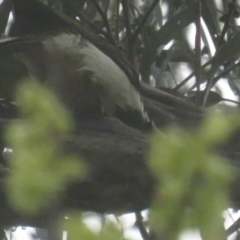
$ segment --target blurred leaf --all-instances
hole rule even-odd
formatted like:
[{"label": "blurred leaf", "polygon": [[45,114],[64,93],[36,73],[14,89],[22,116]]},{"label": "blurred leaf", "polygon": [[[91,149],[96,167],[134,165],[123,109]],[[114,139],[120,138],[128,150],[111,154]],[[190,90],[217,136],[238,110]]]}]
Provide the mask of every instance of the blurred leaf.
[{"label": "blurred leaf", "polygon": [[122,234],[122,230],[118,228],[115,224],[111,223],[105,223],[103,227],[100,232],[96,234],[90,231],[85,225],[80,218],[79,214],[73,213],[67,216],[69,218],[62,223],[63,227],[63,229],[66,229],[68,233],[68,240],[77,240],[81,239],[94,240],[103,240],[101,239],[108,240],[115,240],[119,239],[126,240],[126,238],[124,238]]},{"label": "blurred leaf", "polygon": [[23,116],[23,120],[10,125],[7,132],[7,140],[13,151],[11,162],[11,174],[8,179],[8,184],[9,198],[12,204],[17,211],[33,214],[40,210],[50,199],[62,190],[68,181],[80,176],[83,171],[83,167],[80,163],[78,159],[72,156],[65,156],[61,151],[59,144],[64,134],[68,133],[72,127],[72,123],[69,116],[49,90],[48,90],[34,82],[27,81],[20,87],[17,95],[18,105]]},{"label": "blurred leaf", "polygon": [[0,98],[6,98],[9,100],[15,100],[15,95],[16,87],[17,87],[19,83],[23,78],[28,76],[28,72],[26,67],[23,63],[13,56],[8,53],[3,55],[0,59]]},{"label": "blurred leaf", "polygon": [[214,114],[206,119],[201,129],[194,132],[187,132],[177,127],[168,129],[162,134],[156,134],[153,139],[150,155],[150,165],[155,175],[159,180],[159,185],[153,207],[150,213],[150,221],[154,230],[162,239],[175,240],[179,236],[180,232],[188,228],[200,228],[204,240],[220,239],[224,239],[224,234],[222,226],[223,220],[220,215],[223,210],[227,208],[227,186],[231,175],[229,166],[225,164],[224,160],[216,154],[211,153],[212,148],[217,144],[221,142],[239,126],[239,115],[231,116],[227,118],[220,114]]},{"label": "blurred leaf", "polygon": [[62,229],[64,229],[68,232],[68,236],[67,239],[70,240],[77,240],[82,239],[93,240],[97,240],[97,235],[91,232],[81,220],[80,215],[75,213],[71,213],[73,214],[68,215],[68,219],[64,220],[62,223]]}]

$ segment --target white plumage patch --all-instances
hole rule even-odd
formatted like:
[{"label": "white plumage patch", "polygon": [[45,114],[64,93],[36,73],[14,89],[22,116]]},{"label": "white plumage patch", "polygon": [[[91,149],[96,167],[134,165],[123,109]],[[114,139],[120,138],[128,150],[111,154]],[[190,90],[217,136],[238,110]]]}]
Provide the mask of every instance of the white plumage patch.
[{"label": "white plumage patch", "polygon": [[141,101],[140,96],[138,92],[132,84],[126,75],[115,62],[96,47],[92,44],[78,35],[70,33],[68,34],[64,33],[43,41],[46,50],[51,52],[52,51],[58,51],[71,52],[75,55],[79,56],[79,64],[80,68],[75,70],[76,72],[89,71],[91,74],[90,80],[95,84],[97,91],[99,87],[99,96],[101,99],[104,107],[109,109],[104,109],[111,112],[113,105],[116,105],[123,109],[127,111],[132,110],[139,111],[141,114],[143,119],[147,120],[147,116],[144,112],[143,105]]},{"label": "white plumage patch", "polygon": [[99,87],[103,88],[105,96],[101,97],[110,99],[120,107],[124,109],[138,109],[139,111],[143,111],[143,106],[140,99],[139,93],[131,83],[124,72],[106,55],[104,54],[97,48],[88,42],[85,47],[79,50],[79,53],[84,56],[83,63],[84,67],[81,68],[81,70],[87,70],[93,73],[92,79]]},{"label": "white plumage patch", "polygon": [[66,51],[68,48],[72,50],[78,48],[80,43],[81,43],[81,39],[82,39],[80,35],[78,35],[71,33],[61,33],[63,34],[59,34],[50,38],[45,39],[43,42],[44,45],[46,50],[49,51]]}]

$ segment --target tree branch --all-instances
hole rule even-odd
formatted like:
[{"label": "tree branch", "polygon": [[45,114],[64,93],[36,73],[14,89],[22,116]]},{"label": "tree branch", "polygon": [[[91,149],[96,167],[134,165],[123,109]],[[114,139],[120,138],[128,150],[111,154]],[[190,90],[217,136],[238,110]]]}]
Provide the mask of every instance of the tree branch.
[{"label": "tree branch", "polygon": [[152,12],[159,2],[159,0],[154,0],[154,1],[146,13],[143,17],[143,19],[142,19],[134,33],[132,34],[131,39],[131,44],[134,45],[137,38],[142,29],[150,15],[151,15]]},{"label": "tree branch", "polygon": [[115,45],[115,41],[114,41],[110,25],[109,26],[109,22],[106,15],[96,0],[92,0],[92,1],[100,15],[106,28],[108,35],[110,38],[112,44]]},{"label": "tree branch", "polygon": [[141,212],[137,212],[135,213],[136,219],[136,224],[143,239],[144,240],[149,240],[149,236],[148,232],[147,232],[143,222],[143,218],[141,214]]}]

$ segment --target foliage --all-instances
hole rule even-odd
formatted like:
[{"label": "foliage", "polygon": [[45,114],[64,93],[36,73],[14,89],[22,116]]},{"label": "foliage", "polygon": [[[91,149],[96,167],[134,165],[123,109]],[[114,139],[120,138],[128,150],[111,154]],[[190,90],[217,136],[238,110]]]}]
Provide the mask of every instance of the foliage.
[{"label": "foliage", "polygon": [[[77,23],[82,23],[96,36],[101,35],[107,40],[109,44],[125,53],[130,61],[137,69],[144,81],[150,83],[153,79],[157,87],[199,105],[215,105],[227,99],[222,94],[217,82],[226,80],[233,93],[238,96],[240,92],[239,87],[239,33],[238,29],[239,7],[237,0],[198,0],[194,1],[156,0],[133,0],[95,0],[91,1],[85,0],[51,0],[48,4],[62,13],[73,19]],[[24,68],[15,62],[15,70],[6,75],[1,86],[5,91],[1,92],[4,96],[9,93],[9,82],[23,74]],[[0,6],[0,32],[4,33],[11,6],[10,1],[6,0]],[[2,63],[3,71],[11,67],[6,59]]]},{"label": "foliage", "polygon": [[125,240],[122,235],[121,229],[119,229],[119,226],[117,226],[112,223],[106,223],[99,233],[95,234],[88,229],[80,220],[78,215],[75,214],[77,213],[73,213],[69,215],[69,219],[64,221],[62,224],[64,230],[65,228],[68,232],[68,239],[71,240],[85,239],[94,240],[99,240],[104,239],[108,240],[113,239],[121,239]]},{"label": "foliage", "polygon": [[[59,147],[60,141],[64,139],[64,134],[67,134],[72,128],[72,123],[68,113],[63,108],[52,93],[44,87],[28,79],[20,87],[17,96],[19,106],[22,116],[22,120],[9,126],[6,134],[9,145],[15,150],[11,157],[11,173],[8,179],[8,189],[10,202],[17,211],[34,215],[48,205],[49,201],[55,200],[64,189],[65,185],[70,181],[74,179],[80,179],[84,173],[85,167],[81,161],[74,156],[65,155]],[[80,238],[93,240],[108,239],[117,239],[122,238],[122,232],[117,226],[112,223],[107,223],[101,231],[97,234],[93,234],[80,220],[79,214],[73,212],[67,214],[68,218],[62,218],[61,228],[67,230],[69,240],[79,239]]]},{"label": "foliage", "polygon": [[[237,1],[231,0],[182,0],[156,0],[133,1],[121,0],[50,0],[48,4],[78,22],[80,20],[96,35],[102,35],[114,47],[119,49],[128,56],[129,61],[138,69],[143,81],[150,84],[152,78],[157,87],[174,95],[180,97],[197,105],[206,106],[216,105],[226,100],[218,87],[217,83],[226,81],[234,94],[239,97],[240,93],[239,84],[239,55],[240,51],[238,26],[239,8]],[[209,152],[212,146],[226,138],[237,124],[233,119],[214,116],[206,121],[204,126],[199,131],[188,133],[179,128],[171,128],[165,132],[163,137],[159,135],[154,137],[150,160],[152,168],[160,182],[153,208],[150,214],[151,223],[154,230],[168,239],[173,239],[186,227],[200,227],[207,239],[217,239],[218,235],[223,233],[219,229],[220,221],[219,216],[221,211],[227,205],[226,188],[229,177],[229,169],[220,157]],[[43,206],[45,201],[61,191],[62,186],[71,179],[82,174],[84,167],[72,156],[65,158],[58,149],[58,141],[68,130],[70,119],[47,91],[29,84],[23,86],[19,103],[25,120],[12,126],[7,137],[15,151],[12,162],[13,173],[9,180],[9,193],[16,207],[22,211],[35,212],[39,206]],[[81,223],[73,216],[73,220],[68,227],[74,234],[73,239],[80,235],[90,239],[99,237],[89,233]],[[0,5],[0,32],[4,33],[11,8],[7,0]],[[12,85],[1,79],[0,84],[1,97],[8,97],[8,91]],[[11,79],[22,74],[23,70],[16,61],[16,69],[5,79]],[[0,59],[0,71],[13,68],[6,59]],[[181,69],[183,63],[191,74],[187,76]],[[194,30],[190,32],[192,26]]]},{"label": "foliage", "polygon": [[[151,83],[150,79],[154,79],[157,87],[167,90],[172,89],[171,93],[180,97],[180,93],[185,93],[184,98],[198,105],[214,105],[227,100],[220,95],[222,95],[217,83],[226,79],[233,93],[239,96],[239,55],[240,51],[239,44],[238,20],[240,16],[238,2],[234,0],[198,0],[194,1],[188,0],[184,1],[166,0],[150,0],[146,1],[136,0],[132,1],[124,0],[98,0],[89,1],[85,0],[75,1],[52,0],[51,2],[56,8],[74,19],[78,18],[91,29],[93,33],[103,35],[111,45],[122,50],[127,55],[129,60],[137,67],[144,82]],[[188,75],[182,72],[182,66],[186,66],[187,71],[192,73]],[[195,97],[193,101],[193,94]]]},{"label": "foliage", "polygon": [[[219,114],[214,114],[207,118],[201,129],[194,132],[188,132],[176,127],[165,130],[163,134],[157,134],[153,137],[149,163],[152,170],[159,182],[154,202],[150,212],[150,225],[157,235],[170,240],[176,239],[183,229],[199,227],[205,240],[216,238],[220,239],[224,236],[220,214],[228,206],[227,191],[228,182],[230,178],[230,168],[221,157],[211,152],[212,148],[226,138],[239,124],[239,116],[232,116],[227,118]],[[7,138],[14,151],[11,161],[12,172],[8,181],[9,194],[11,202],[18,210],[33,214],[40,210],[51,199],[58,195],[60,190],[64,188],[65,184],[73,178],[81,176],[84,168],[76,158],[62,155],[61,150],[56,151],[61,135],[69,131],[69,117],[50,92],[41,86],[34,83],[25,82],[21,87],[18,95],[19,105],[24,119],[9,127]],[[68,219],[62,220],[63,228],[68,230],[68,239],[72,240],[82,238],[97,240],[98,239],[117,239],[121,237],[121,231],[112,224],[107,224],[98,234],[94,234],[80,221],[80,217],[75,213],[66,214]]]},{"label": "foliage", "polygon": [[195,132],[187,132],[179,128],[171,128],[164,131],[164,135],[158,134],[154,136],[152,144],[152,150],[150,156],[150,165],[157,178],[159,179],[159,185],[153,207],[150,214],[150,218],[153,228],[163,239],[175,240],[184,228],[199,228],[204,239],[224,239],[223,224],[223,220],[221,217],[221,212],[228,207],[227,190],[231,174],[230,168],[221,157],[211,152],[214,146],[228,137],[239,125],[239,117],[233,116],[227,118],[220,114],[215,114],[208,117],[205,121],[202,127]]},{"label": "foliage", "polygon": [[10,125],[7,132],[7,139],[11,148],[15,150],[11,158],[11,166],[12,170],[8,180],[8,187],[10,199],[15,208],[19,211],[23,211],[32,214],[37,212],[55,195],[60,193],[64,188],[67,182],[74,178],[79,178],[84,171],[83,165],[75,156],[65,156],[60,144],[60,140],[62,139],[64,134],[68,133],[72,125],[69,115],[58,102],[50,91],[39,85],[33,82],[26,81],[20,88],[17,97],[19,106],[23,119]]}]

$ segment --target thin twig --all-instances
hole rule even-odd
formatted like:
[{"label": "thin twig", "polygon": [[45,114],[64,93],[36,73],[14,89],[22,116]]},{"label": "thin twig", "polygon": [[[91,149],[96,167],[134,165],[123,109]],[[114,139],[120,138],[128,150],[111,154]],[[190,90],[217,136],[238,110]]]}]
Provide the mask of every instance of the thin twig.
[{"label": "thin twig", "polygon": [[133,34],[132,35],[131,40],[132,44],[134,44],[138,36],[146,22],[149,17],[154,9],[157,5],[159,2],[159,0],[155,0],[150,7],[146,13],[143,17],[137,28]]},{"label": "thin twig", "polygon": [[98,0],[92,0],[92,1],[100,15],[106,28],[107,32],[111,39],[111,44],[112,42],[115,46],[115,42],[112,36],[112,33],[111,28],[109,24],[109,22],[106,15],[102,9],[97,1]]},{"label": "thin twig", "polygon": [[[222,46],[224,42],[224,38],[226,34],[229,27],[229,24],[234,11],[233,2],[230,6],[229,4],[229,10],[227,14],[225,16],[225,23],[219,39],[218,45],[217,49],[218,49]],[[204,106],[207,100],[209,93],[211,89],[214,85],[214,76],[211,76],[208,81],[204,91],[205,91],[204,97],[203,100],[203,106]],[[213,67],[214,65],[214,61],[212,65]],[[215,56],[217,52],[218,51],[216,51]],[[214,57],[213,58],[214,60]]]},{"label": "thin twig", "polygon": [[48,213],[48,217],[47,222],[48,222],[47,226],[47,230],[48,238],[52,240],[60,240],[61,238],[62,233],[61,231],[59,222],[61,221],[61,213],[62,211],[60,202],[61,202],[60,198],[59,197],[55,197],[57,198],[54,198],[53,203]]},{"label": "thin twig", "polygon": [[119,40],[119,16],[120,12],[119,14],[120,8],[120,0],[117,0],[116,9],[116,15],[115,30],[115,38],[118,43]]},{"label": "thin twig", "polygon": [[[131,8],[133,12],[136,11],[139,17],[143,17],[143,16],[138,9],[134,4],[134,2],[130,2],[132,3],[132,8]],[[135,15],[134,17],[136,17]],[[134,12],[134,14],[135,14],[135,13]]]},{"label": "thin twig", "polygon": [[129,11],[129,1],[127,0],[122,0],[123,13],[125,18],[125,24],[127,36],[130,40],[131,32],[130,20]]},{"label": "thin twig", "polygon": [[221,47],[224,42],[224,38],[226,34],[229,27],[230,21],[234,11],[234,6],[233,8],[232,4],[229,5],[229,10],[227,14],[225,16],[225,21],[224,26],[221,33],[218,44],[218,50]]},{"label": "thin twig", "polygon": [[238,218],[226,231],[227,237],[228,237],[235,232],[239,230],[240,226],[240,218]]},{"label": "thin twig", "polygon": [[189,113],[191,112],[199,114],[204,114],[204,112],[203,108],[198,107],[186,101],[165,92],[159,89],[158,89],[151,87],[147,84],[141,81],[140,84],[141,88],[140,89],[141,96],[150,99],[159,103],[167,105],[173,107],[171,108],[181,109],[181,111],[184,111],[184,109],[189,109],[187,110]]},{"label": "thin twig", "polygon": [[[76,9],[76,14],[81,18],[79,19],[83,20],[83,22],[87,24],[89,28],[90,28],[97,33],[101,34],[112,44],[113,44],[112,41],[112,37],[105,31],[95,25],[88,19],[83,15],[81,11]],[[114,45],[115,47],[115,44]]]},{"label": "thin twig", "polygon": [[[177,91],[182,87],[184,86],[182,85],[184,85],[194,76],[194,72],[192,73],[187,77],[179,84],[172,90]],[[203,69],[208,66],[212,63],[212,59],[210,60],[203,65],[202,64],[201,69]]]},{"label": "thin twig", "polygon": [[[201,0],[197,0],[198,2],[198,6],[197,11],[198,17],[197,17],[195,25],[196,25],[195,45],[195,70],[196,82],[197,90],[198,94],[200,92],[201,74]],[[200,99],[197,93],[197,101],[198,105],[200,103]]]},{"label": "thin twig", "polygon": [[240,61],[235,64],[231,66],[230,66],[224,70],[217,76],[214,78],[213,79],[212,83],[214,86],[217,82],[217,81],[230,72],[240,66]]},{"label": "thin twig", "polygon": [[222,101],[230,102],[235,104],[240,105],[240,102],[230,99],[224,98],[222,98]]},{"label": "thin twig", "polygon": [[108,0],[106,6],[105,11],[105,15],[107,15],[108,10],[110,2],[110,0]]},{"label": "thin twig", "polygon": [[[237,63],[230,66],[221,72],[220,74],[213,78],[212,84],[215,85],[218,81],[219,80],[227,74],[233,70],[240,66],[240,61],[238,62]],[[189,88],[190,91],[196,87],[196,84],[193,85],[193,86]]]},{"label": "thin twig", "polygon": [[127,47],[128,57],[131,63],[134,63],[134,48],[131,43],[131,37],[132,33],[131,32],[131,28],[129,12],[129,0],[122,0],[123,14],[124,14],[125,22],[126,31],[127,43]]},{"label": "thin twig", "polygon": [[143,239],[144,240],[149,240],[149,235],[145,227],[143,222],[143,218],[141,214],[141,212],[137,212],[135,213],[136,219],[136,225],[138,228]]}]

